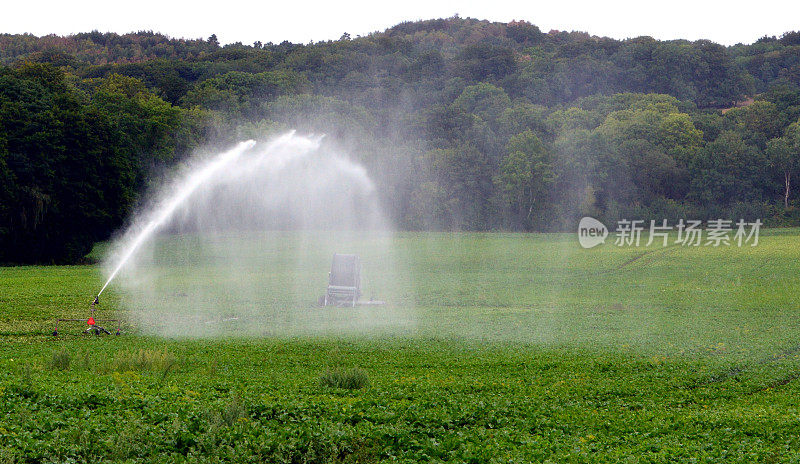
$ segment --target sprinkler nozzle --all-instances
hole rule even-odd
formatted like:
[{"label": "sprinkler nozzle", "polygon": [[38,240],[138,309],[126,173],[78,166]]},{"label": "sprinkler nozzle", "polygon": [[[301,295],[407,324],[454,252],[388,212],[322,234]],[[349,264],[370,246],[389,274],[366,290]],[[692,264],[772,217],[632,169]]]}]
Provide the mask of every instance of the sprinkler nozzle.
[{"label": "sprinkler nozzle", "polygon": [[96,305],[99,304],[99,294],[98,297],[97,295],[92,303],[92,305]]}]

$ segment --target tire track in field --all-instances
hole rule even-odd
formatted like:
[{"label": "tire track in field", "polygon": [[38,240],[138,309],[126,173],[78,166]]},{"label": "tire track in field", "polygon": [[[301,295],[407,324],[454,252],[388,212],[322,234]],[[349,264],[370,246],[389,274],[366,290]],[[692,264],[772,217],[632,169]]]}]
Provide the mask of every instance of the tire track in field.
[{"label": "tire track in field", "polygon": [[[694,389],[715,384],[724,382],[756,366],[760,366],[780,360],[796,354],[800,353],[800,344],[799,344],[783,350],[778,353],[758,360],[752,363],[735,366],[716,374],[710,375],[704,379],[699,379],[697,383],[693,384],[689,388]],[[627,260],[611,271],[622,271],[642,260],[643,258],[650,257],[658,258],[667,253],[683,247],[682,246],[674,244],[666,247],[645,251]],[[754,390],[750,394],[787,385],[796,380],[800,379],[800,371],[798,371],[771,382],[765,386]]]},{"label": "tire track in field", "polygon": [[614,269],[612,269],[616,271],[623,270],[629,266],[639,261],[643,258],[649,256],[655,255],[659,256],[675,250],[681,247],[678,245],[670,245],[665,247],[659,248],[652,250],[645,251],[629,259]]},{"label": "tire track in field", "polygon": [[[700,379],[694,384],[689,386],[690,389],[696,389],[702,387],[724,382],[733,378],[751,368],[763,365],[783,359],[792,355],[800,353],[800,345],[796,345],[789,348],[785,349],[774,355],[763,358],[752,363],[732,367],[720,373],[714,374],[709,376],[704,379]],[[800,379],[800,371],[791,374],[780,379],[770,382],[767,386],[756,389],[749,394],[751,394],[786,385],[795,380]]]},{"label": "tire track in field", "polygon": [[669,245],[669,246],[658,248],[651,250],[644,251],[628,259],[622,263],[616,266],[597,270],[586,271],[575,275],[584,276],[588,276],[601,275],[618,271],[622,271],[625,270],[632,265],[638,262],[643,258],[650,256],[658,257],[659,256],[676,250],[682,248],[680,245]]}]

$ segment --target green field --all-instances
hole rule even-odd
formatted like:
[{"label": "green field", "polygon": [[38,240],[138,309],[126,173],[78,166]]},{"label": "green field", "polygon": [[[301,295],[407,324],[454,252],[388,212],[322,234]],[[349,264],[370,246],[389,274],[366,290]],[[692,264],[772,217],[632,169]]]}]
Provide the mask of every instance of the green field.
[{"label": "green field", "polygon": [[[59,337],[51,336],[55,317],[82,317],[103,280],[99,266],[7,267],[0,271],[0,462],[164,461],[169,462],[421,462],[798,462],[800,453],[800,229],[764,231],[758,247],[618,248],[608,243],[592,250],[580,249],[573,234],[400,234],[388,240],[393,272],[385,273],[387,244],[348,243],[363,256],[367,294],[388,300],[385,307],[321,309],[312,304],[324,287],[329,249],[307,252],[301,266],[291,259],[309,243],[270,249],[229,258],[233,262],[266,255],[273,257],[259,274],[249,265],[231,278],[229,261],[187,262],[190,238],[160,244],[161,255],[183,257],[168,265],[153,294],[162,295],[164,308],[204,306],[197,317],[247,316],[243,331],[235,324],[209,338],[157,337],[134,312],[122,286],[111,285],[96,316],[124,318],[122,337],[79,336],[82,325],[64,326]],[[363,368],[370,384],[351,390],[322,385],[320,380],[329,370]],[[191,295],[212,285],[218,290],[232,284],[261,287],[258,292],[209,305]],[[375,319],[376,324],[353,324],[359,318]]]}]

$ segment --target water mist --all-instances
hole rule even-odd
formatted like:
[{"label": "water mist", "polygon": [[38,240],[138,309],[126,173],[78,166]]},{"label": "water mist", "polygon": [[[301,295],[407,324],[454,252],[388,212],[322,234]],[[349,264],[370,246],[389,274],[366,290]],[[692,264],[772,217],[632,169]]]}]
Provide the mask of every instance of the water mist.
[{"label": "water mist", "polygon": [[[107,281],[100,293],[110,285],[118,290],[121,302],[131,323],[141,332],[166,336],[283,335],[394,332],[413,326],[413,315],[399,303],[403,293],[398,287],[398,258],[393,254],[392,229],[381,210],[375,187],[363,166],[324,145],[322,137],[305,137],[291,132],[264,142],[247,141],[208,159],[194,160],[155,195],[149,206],[136,213],[130,227],[113,244],[105,262]],[[316,298],[324,292],[332,255],[337,252],[360,254],[362,262],[362,286],[366,299],[373,297],[390,301],[386,307],[315,308]]]}]

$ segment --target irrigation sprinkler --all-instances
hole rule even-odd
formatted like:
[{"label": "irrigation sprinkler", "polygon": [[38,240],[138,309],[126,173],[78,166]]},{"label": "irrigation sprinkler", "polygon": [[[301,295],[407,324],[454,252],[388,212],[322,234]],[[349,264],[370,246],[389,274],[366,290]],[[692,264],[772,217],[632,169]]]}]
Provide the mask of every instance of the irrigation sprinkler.
[{"label": "irrigation sprinkler", "polygon": [[90,311],[88,319],[68,318],[60,318],[56,319],[55,329],[52,336],[58,336],[59,334],[58,329],[59,323],[68,322],[84,322],[87,324],[87,328],[82,333],[87,335],[90,334],[99,335],[104,333],[110,335],[111,332],[97,323],[100,322],[116,322],[116,335],[120,335],[120,319],[95,319],[94,315],[95,311],[95,306],[99,304],[99,294],[94,299],[90,306]]}]

